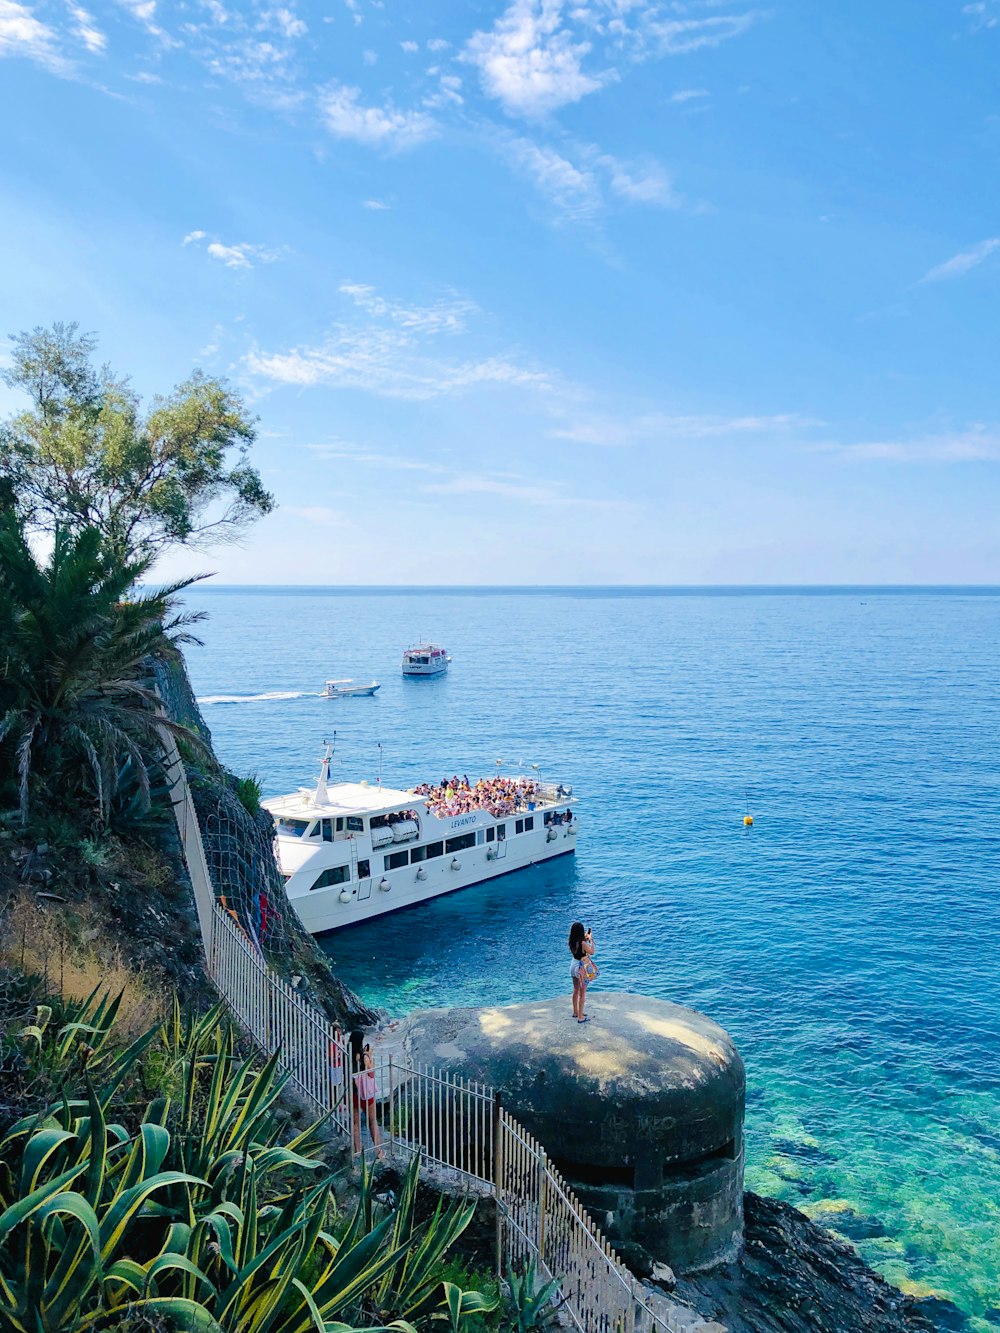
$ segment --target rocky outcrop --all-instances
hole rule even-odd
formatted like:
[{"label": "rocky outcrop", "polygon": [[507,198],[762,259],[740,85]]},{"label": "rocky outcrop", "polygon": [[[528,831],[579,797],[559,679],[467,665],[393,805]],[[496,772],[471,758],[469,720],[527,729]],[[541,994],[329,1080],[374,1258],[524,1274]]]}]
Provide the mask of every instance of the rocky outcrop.
[{"label": "rocky outcrop", "polygon": [[815,1225],[792,1206],[749,1193],[745,1195],[743,1252],[738,1261],[677,1281],[676,1293],[695,1305],[707,1317],[715,1318],[732,1333],[933,1333],[937,1329],[965,1327],[942,1321],[943,1312],[903,1294],[867,1267],[854,1248]]}]

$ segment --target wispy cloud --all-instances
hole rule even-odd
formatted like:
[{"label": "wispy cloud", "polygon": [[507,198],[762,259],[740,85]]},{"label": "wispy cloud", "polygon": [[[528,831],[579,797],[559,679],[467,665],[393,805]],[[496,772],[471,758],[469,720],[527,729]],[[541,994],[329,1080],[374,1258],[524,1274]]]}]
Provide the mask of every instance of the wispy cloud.
[{"label": "wispy cloud", "polygon": [[706,98],[710,95],[707,89],[697,88],[680,89],[673,93],[670,100],[676,104],[683,104],[692,101]]},{"label": "wispy cloud", "polygon": [[105,35],[97,26],[94,17],[84,8],[71,2],[68,6],[69,13],[73,23],[72,31],[90,54],[100,54],[104,52],[107,46],[107,39]]},{"label": "wispy cloud", "polygon": [[468,316],[476,310],[475,304],[465,298],[455,297],[440,300],[429,306],[407,306],[380,296],[375,288],[366,284],[343,282],[339,288],[340,292],[349,297],[357,307],[378,318],[389,320],[405,329],[428,334],[445,333],[454,334],[465,330]]},{"label": "wispy cloud", "polygon": [[920,281],[924,283],[940,281],[962,276],[985,261],[1000,245],[1000,237],[993,237],[980,242],[928,271]]},{"label": "wispy cloud", "polygon": [[964,5],[961,12],[969,18],[974,31],[982,29],[993,29],[1000,25],[1000,16],[995,0],[977,0],[977,2]]},{"label": "wispy cloud", "polygon": [[467,315],[476,308],[471,303],[454,297],[422,308],[387,300],[366,284],[345,283],[341,289],[361,316],[360,320],[341,319],[319,346],[298,346],[283,352],[252,351],[245,362],[251,374],[273,383],[358,389],[387,398],[422,400],[463,392],[479,387],[500,387],[547,393],[552,388],[552,377],[543,370],[524,364],[508,353],[458,359],[437,347],[440,339],[464,330]]},{"label": "wispy cloud", "polygon": [[525,137],[515,137],[502,140],[504,154],[515,170],[528,179],[535,187],[557,210],[556,221],[571,220],[590,220],[603,206],[603,198],[596,176],[589,170],[576,166],[553,148],[539,144]]},{"label": "wispy cloud", "polygon": [[637,416],[615,416],[599,415],[578,418],[566,425],[554,427],[550,432],[554,437],[581,443],[603,446],[622,446],[651,441],[689,441],[751,436],[788,436],[791,432],[808,430],[822,424],[818,420],[793,414],[727,416],[711,414],[695,415],[671,415],[663,413],[648,413]]},{"label": "wispy cloud", "polygon": [[321,91],[319,99],[320,114],[328,131],[336,137],[366,144],[400,150],[412,147],[429,138],[436,132],[436,124],[432,117],[421,111],[400,111],[389,101],[383,106],[366,106],[359,101],[361,93],[359,88],[334,84]]},{"label": "wispy cloud", "polygon": [[379,199],[372,198],[362,201],[362,206],[367,209],[373,211],[387,211],[391,209],[391,205]]},{"label": "wispy cloud", "polygon": [[[628,203],[677,207],[683,201],[674,193],[668,173],[656,162],[627,163],[590,145],[561,145],[562,152],[526,137],[500,134],[496,140],[504,157],[519,174],[530,181],[555,209],[552,219],[555,223],[592,221],[607,205],[609,197],[616,197]],[[565,155],[573,152],[576,162]]]},{"label": "wispy cloud", "polygon": [[282,252],[278,250],[270,250],[260,245],[245,242],[229,245],[225,244],[216,238],[211,238],[205,230],[195,230],[185,235],[181,245],[199,244],[207,240],[206,252],[210,257],[233,269],[250,269],[257,263],[271,263],[281,258]]},{"label": "wispy cloud", "polygon": [[848,444],[833,444],[825,447],[849,460],[906,464],[911,463],[962,463],[1000,460],[1000,428],[975,425],[964,430],[951,433],[932,434],[908,440],[877,440]]},{"label": "wispy cloud", "polygon": [[17,57],[29,59],[52,73],[65,77],[72,73],[72,65],[59,51],[56,31],[37,18],[31,8],[14,0],[0,0],[0,58]]},{"label": "wispy cloud", "polygon": [[585,497],[570,493],[561,480],[527,481],[523,479],[506,476],[465,474],[456,476],[444,482],[426,484],[421,488],[424,493],[456,496],[485,495],[513,500],[533,505],[548,507],[620,510],[629,507],[622,501]]}]

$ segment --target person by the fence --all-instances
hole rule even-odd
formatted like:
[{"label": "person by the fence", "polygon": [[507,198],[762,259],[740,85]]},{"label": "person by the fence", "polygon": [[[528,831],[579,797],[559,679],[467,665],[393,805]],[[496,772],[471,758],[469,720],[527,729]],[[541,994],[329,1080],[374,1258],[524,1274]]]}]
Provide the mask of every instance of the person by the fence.
[{"label": "person by the fence", "polygon": [[363,1030],[353,1029],[349,1037],[352,1075],[352,1116],[354,1152],[361,1153],[361,1114],[365,1112],[372,1141],[379,1158],[383,1158],[376,1111],[376,1101],[377,1093],[373,1059],[370,1044],[365,1041]]},{"label": "person by the fence", "polygon": [[568,944],[572,959],[570,970],[573,986],[573,1015],[580,1024],[589,1021],[584,1011],[589,967],[593,969],[596,976],[596,965],[590,963],[590,958],[596,950],[591,930],[579,922],[574,922],[571,927]]}]

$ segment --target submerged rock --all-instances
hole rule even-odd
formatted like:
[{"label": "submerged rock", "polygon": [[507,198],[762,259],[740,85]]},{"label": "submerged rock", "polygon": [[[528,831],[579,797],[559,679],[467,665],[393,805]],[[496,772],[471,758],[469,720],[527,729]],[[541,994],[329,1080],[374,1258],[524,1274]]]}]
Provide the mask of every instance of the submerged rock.
[{"label": "submerged rock", "polygon": [[744,1213],[744,1250],[739,1260],[706,1273],[677,1279],[677,1294],[726,1326],[730,1333],[932,1333],[947,1325],[937,1322],[941,1311],[926,1309],[927,1303],[903,1294],[868,1267],[852,1247],[808,1220],[802,1213],[788,1204],[746,1193]]}]

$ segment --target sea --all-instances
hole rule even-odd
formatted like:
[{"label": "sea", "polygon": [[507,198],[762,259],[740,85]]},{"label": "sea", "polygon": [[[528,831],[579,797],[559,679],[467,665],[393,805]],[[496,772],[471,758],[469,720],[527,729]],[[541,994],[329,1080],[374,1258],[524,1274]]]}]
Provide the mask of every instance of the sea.
[{"label": "sea", "polygon": [[[404,786],[452,775],[525,774],[573,785],[580,825],[577,853],[325,938],[321,943],[346,985],[393,1016],[421,1007],[516,1003],[570,992],[566,933],[577,918],[594,929],[602,985],[701,1009],[733,1035],[747,1068],[747,1188],[788,1201],[852,1241],[870,1265],[908,1291],[954,1301],[977,1333],[1000,1327],[1000,589],[730,588],[336,589],[196,586],[185,597],[207,615],[188,665],[220,758],[236,773],[257,775],[267,796],[314,782],[324,740],[335,740],[334,776]],[[425,639],[444,644],[454,658],[448,675],[434,680],[402,678],[402,648]],[[375,698],[324,700],[318,694],[326,678],[380,679]]]}]

